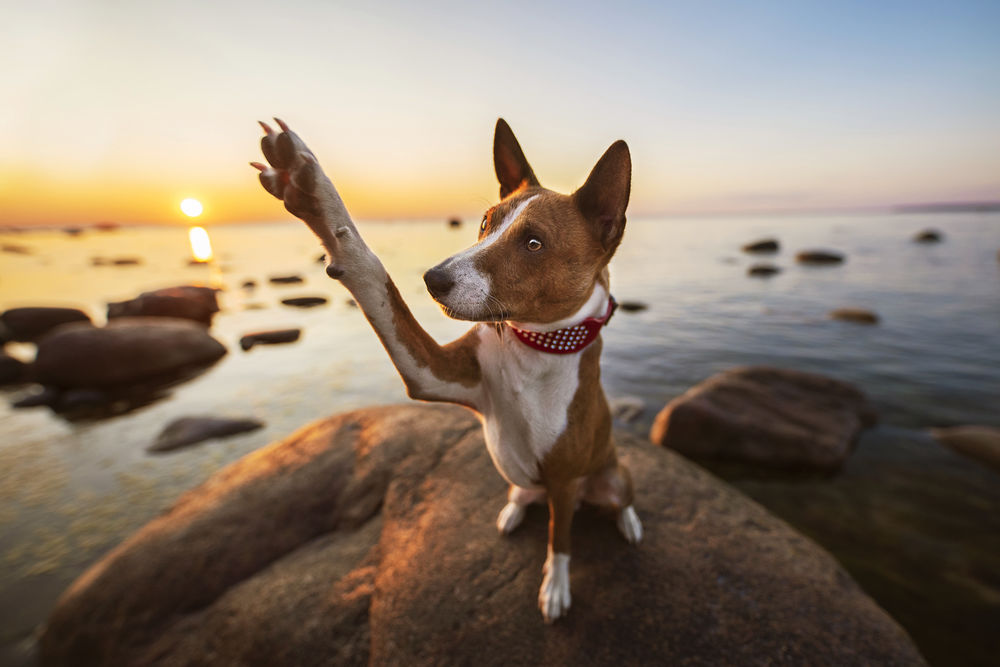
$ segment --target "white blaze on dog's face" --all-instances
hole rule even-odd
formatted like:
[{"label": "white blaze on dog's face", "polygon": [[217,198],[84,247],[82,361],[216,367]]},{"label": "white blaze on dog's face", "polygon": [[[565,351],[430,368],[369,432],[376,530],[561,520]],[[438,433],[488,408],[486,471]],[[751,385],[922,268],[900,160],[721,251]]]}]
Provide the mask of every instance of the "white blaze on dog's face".
[{"label": "white blaze on dog's face", "polygon": [[484,214],[477,244],[434,267],[424,275],[430,293],[453,318],[477,321],[557,322],[576,313],[587,300],[622,238],[629,194],[631,166],[627,145],[621,140],[612,145],[600,159],[583,186],[570,196],[542,189],[508,125],[501,119],[497,125],[494,146],[494,158],[502,201]]}]

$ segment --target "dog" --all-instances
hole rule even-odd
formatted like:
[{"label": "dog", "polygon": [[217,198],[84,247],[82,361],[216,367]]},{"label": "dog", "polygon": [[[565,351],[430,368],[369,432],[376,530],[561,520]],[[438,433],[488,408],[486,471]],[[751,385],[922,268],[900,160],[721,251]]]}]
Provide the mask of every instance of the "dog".
[{"label": "dog", "polygon": [[476,323],[463,337],[441,346],[418,325],[380,261],[362,239],[339,194],[305,143],[282,120],[276,119],[280,132],[263,122],[262,150],[268,164],[253,162],[263,187],[310,227],[327,251],[327,275],[342,282],[354,297],[389,354],[412,399],[456,403],[475,411],[483,425],[486,445],[497,470],[510,485],[508,498],[495,523],[503,535],[518,528],[530,503],[549,503],[548,549],[537,603],[547,624],[566,614],[571,604],[569,572],[571,519],[580,500],[614,510],[621,535],[633,545],[642,539],[642,527],[633,505],[633,488],[629,470],[618,461],[611,433],[611,415],[600,381],[601,331],[616,307],[610,293],[608,265],[623,237],[631,183],[631,156],[625,141],[614,142],[597,162],[583,186],[568,196],[542,188],[507,122],[498,119],[494,137],[494,167],[500,186],[500,202],[483,214],[477,243],[425,272],[426,289],[449,317]]}]

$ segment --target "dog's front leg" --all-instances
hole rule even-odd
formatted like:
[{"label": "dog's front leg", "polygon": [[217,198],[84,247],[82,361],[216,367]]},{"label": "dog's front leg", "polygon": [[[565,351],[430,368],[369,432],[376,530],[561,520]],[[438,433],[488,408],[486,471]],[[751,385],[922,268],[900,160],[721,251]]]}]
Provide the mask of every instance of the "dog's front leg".
[{"label": "dog's front leg", "polygon": [[281,133],[261,122],[266,134],[261,141],[262,150],[269,164],[252,163],[260,172],[260,181],[267,191],[283,201],[287,210],[304,221],[319,239],[327,252],[327,274],[342,282],[352,294],[383,344],[404,381],[409,395],[417,399],[455,402],[475,408],[479,405],[480,372],[474,349],[478,339],[474,330],[455,342],[440,347],[417,323],[380,261],[363,240],[336,189],[304,142],[282,122],[278,121]]},{"label": "dog's front leg", "polygon": [[540,609],[546,622],[550,623],[567,613],[571,603],[569,572],[571,524],[578,495],[578,480],[546,485],[548,494],[550,514],[549,525],[549,540],[546,560],[543,569],[543,578],[538,600]]}]

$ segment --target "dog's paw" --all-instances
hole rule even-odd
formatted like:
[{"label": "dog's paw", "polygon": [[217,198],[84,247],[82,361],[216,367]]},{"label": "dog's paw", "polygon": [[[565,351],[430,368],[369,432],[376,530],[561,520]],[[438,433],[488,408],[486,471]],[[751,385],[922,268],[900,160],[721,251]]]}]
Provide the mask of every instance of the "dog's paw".
[{"label": "dog's paw", "polygon": [[569,555],[550,552],[546,560],[543,571],[544,575],[538,598],[539,607],[546,623],[551,623],[567,613],[571,604],[569,572]]},{"label": "dog's paw", "polygon": [[502,509],[497,517],[496,524],[498,531],[502,534],[509,534],[515,530],[522,522],[526,513],[526,506],[513,502],[508,502]]},{"label": "dog's paw", "polygon": [[631,544],[636,544],[641,541],[643,534],[642,526],[633,506],[629,505],[620,511],[617,520],[617,527],[625,539]]}]

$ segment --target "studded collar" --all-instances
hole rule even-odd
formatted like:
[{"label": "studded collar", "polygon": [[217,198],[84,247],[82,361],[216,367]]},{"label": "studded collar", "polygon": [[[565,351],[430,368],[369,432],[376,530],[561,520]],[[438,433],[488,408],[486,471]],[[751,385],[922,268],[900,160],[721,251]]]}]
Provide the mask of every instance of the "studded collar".
[{"label": "studded collar", "polygon": [[548,332],[539,332],[524,330],[508,325],[517,338],[527,346],[540,351],[555,354],[569,354],[578,352],[592,343],[598,336],[601,330],[609,321],[618,305],[614,297],[609,297],[607,309],[603,317],[596,317],[588,318],[575,325]]}]

